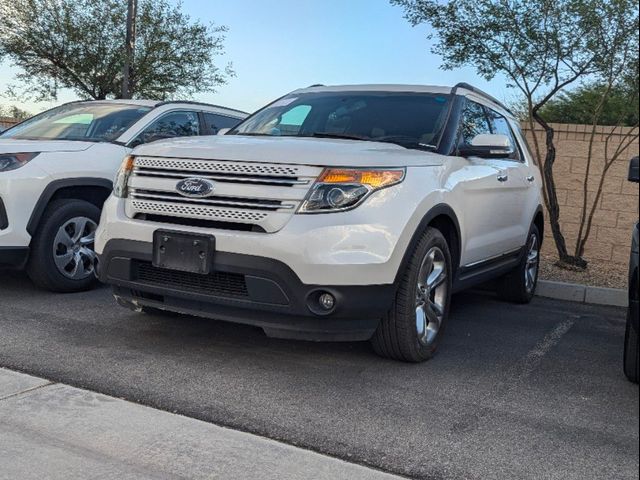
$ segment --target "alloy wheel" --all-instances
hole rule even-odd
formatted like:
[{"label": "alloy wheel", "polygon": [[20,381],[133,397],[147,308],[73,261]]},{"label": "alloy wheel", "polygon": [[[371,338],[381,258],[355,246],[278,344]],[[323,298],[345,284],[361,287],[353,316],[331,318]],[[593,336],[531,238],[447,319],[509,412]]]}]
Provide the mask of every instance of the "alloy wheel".
[{"label": "alloy wheel", "polygon": [[536,282],[539,265],[539,249],[537,236],[535,233],[530,236],[527,248],[527,255],[525,269],[524,273],[525,277],[525,287],[528,293],[533,292]]},{"label": "alloy wheel", "polygon": [[416,305],[415,310],[416,330],[419,342],[423,345],[430,346],[436,338],[442,324],[446,310],[448,298],[447,267],[445,256],[441,249],[433,246],[424,257],[419,271],[416,292]]}]

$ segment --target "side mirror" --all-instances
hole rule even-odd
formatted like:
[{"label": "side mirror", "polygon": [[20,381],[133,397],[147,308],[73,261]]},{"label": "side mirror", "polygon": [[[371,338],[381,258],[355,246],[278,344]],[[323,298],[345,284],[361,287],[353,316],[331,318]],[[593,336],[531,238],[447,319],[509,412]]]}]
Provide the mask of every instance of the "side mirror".
[{"label": "side mirror", "polygon": [[129,147],[134,148],[142,144],[146,144],[157,141],[172,138],[176,138],[176,135],[174,135],[163,133],[153,133],[155,134],[147,135],[141,134],[129,143]]},{"label": "side mirror", "polygon": [[639,183],[640,181],[639,161],[639,157],[637,156],[631,159],[629,164],[628,179],[629,181]]},{"label": "side mirror", "polygon": [[479,134],[473,138],[470,145],[465,145],[459,148],[459,155],[466,157],[495,158],[509,158],[514,152],[510,139],[506,135],[498,134]]},{"label": "side mirror", "polygon": [[219,129],[216,135],[224,135],[232,129],[229,128],[221,128],[223,129]]}]

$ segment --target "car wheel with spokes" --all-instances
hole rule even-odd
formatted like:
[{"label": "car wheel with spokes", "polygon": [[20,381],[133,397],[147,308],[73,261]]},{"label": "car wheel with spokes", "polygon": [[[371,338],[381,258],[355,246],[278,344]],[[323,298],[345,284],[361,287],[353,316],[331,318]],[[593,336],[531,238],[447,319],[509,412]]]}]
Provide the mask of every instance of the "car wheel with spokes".
[{"label": "car wheel with spokes", "polygon": [[418,362],[427,360],[433,356],[442,337],[448,315],[451,295],[452,275],[450,250],[445,238],[437,229],[429,227],[419,241],[401,278],[393,306],[381,321],[372,339],[373,348],[379,355],[407,362]]},{"label": "car wheel with spokes", "polygon": [[511,272],[499,280],[497,288],[497,292],[500,297],[506,300],[516,303],[529,303],[534,296],[537,285],[540,260],[540,252],[541,240],[538,228],[532,224],[527,240],[524,253],[518,267]]},{"label": "car wheel with spokes", "polygon": [[95,283],[94,271],[95,257],[94,247],[95,235],[101,211],[94,205],[82,200],[58,200],[51,203],[43,216],[44,220],[33,237],[27,271],[33,282],[42,288],[58,292],[69,292],[86,290]]}]

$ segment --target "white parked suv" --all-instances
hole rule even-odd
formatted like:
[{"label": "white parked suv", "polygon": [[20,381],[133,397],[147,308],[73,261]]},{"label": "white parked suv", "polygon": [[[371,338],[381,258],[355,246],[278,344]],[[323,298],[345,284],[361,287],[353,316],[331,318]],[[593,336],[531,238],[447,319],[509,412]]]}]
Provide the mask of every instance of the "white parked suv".
[{"label": "white parked suv", "polygon": [[25,268],[36,285],[55,291],[67,292],[87,289],[95,282],[93,242],[102,204],[112,191],[112,181],[124,156],[138,145],[169,137],[200,135],[215,135],[219,129],[232,127],[248,115],[242,112],[210,105],[187,102],[165,102],[138,100],[106,100],[69,103],[40,114],[11,128],[0,135],[0,267]]},{"label": "white parked suv", "polygon": [[424,361],[434,354],[448,319],[451,293],[497,277],[499,294],[511,301],[529,302],[535,290],[543,231],[541,177],[514,116],[496,100],[464,83],[453,88],[397,85],[316,86],[292,92],[260,110],[226,134],[214,137],[159,142],[139,147],[123,161],[112,195],[106,202],[96,237],[100,280],[112,285],[118,302],[137,311],[167,310],[260,326],[269,336],[313,340],[370,340],[380,355],[406,361]]}]

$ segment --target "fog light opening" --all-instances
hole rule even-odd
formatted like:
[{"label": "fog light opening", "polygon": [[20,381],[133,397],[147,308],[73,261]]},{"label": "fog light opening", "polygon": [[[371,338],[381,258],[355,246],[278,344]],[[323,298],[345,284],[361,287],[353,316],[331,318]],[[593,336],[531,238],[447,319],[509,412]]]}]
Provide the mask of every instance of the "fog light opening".
[{"label": "fog light opening", "polygon": [[333,309],[335,305],[335,297],[329,293],[324,293],[319,296],[318,302],[320,306],[323,310],[328,311]]}]

